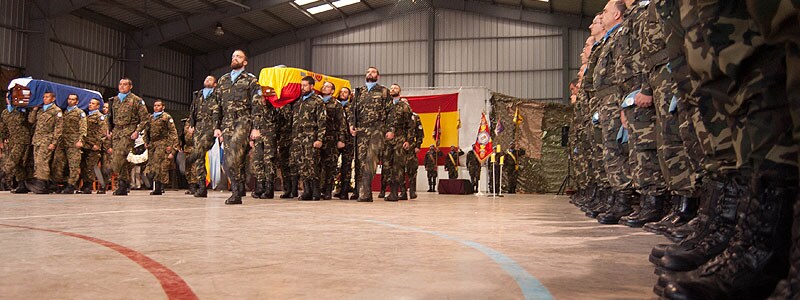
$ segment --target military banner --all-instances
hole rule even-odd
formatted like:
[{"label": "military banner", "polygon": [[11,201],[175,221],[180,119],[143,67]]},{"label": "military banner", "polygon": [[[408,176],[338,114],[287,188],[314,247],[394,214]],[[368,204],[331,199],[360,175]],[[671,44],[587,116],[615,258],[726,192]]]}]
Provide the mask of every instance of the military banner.
[{"label": "military banner", "polygon": [[477,158],[481,164],[491,155],[493,147],[492,143],[490,127],[487,121],[485,113],[482,112],[481,121],[476,138],[476,141],[473,145],[473,149],[475,153]]}]

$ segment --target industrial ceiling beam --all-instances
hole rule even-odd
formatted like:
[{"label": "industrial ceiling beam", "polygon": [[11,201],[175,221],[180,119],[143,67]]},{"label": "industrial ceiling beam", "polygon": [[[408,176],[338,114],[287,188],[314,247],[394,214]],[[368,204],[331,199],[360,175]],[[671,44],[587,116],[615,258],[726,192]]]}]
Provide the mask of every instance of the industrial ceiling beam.
[{"label": "industrial ceiling beam", "polygon": [[591,23],[591,18],[576,15],[541,12],[521,9],[517,7],[511,7],[499,5],[494,5],[488,2],[457,0],[431,0],[433,7],[443,9],[447,9],[470,12],[478,14],[500,18],[527,22],[553,26],[583,29]]},{"label": "industrial ceiling beam", "polygon": [[[55,18],[63,15],[67,15],[73,12],[99,1],[95,0],[51,0],[45,2],[40,6],[45,10],[43,15],[39,10],[31,10],[31,18],[34,20],[48,18]],[[37,0],[40,4],[43,0]]]}]

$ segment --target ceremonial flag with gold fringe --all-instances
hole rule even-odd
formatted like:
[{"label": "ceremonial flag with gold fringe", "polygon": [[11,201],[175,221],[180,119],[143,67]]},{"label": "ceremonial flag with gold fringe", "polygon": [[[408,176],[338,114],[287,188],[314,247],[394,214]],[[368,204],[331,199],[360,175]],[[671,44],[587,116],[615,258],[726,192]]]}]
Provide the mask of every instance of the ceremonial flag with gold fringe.
[{"label": "ceremonial flag with gold fringe", "polygon": [[433,138],[437,147],[438,148],[441,144],[441,109],[438,110],[436,118],[433,131]]},{"label": "ceremonial flag with gold fringe", "polygon": [[492,148],[492,143],[491,132],[486,117],[485,113],[482,113],[481,122],[478,130],[475,144],[473,144],[473,149],[475,153],[478,160],[482,163],[491,156],[493,147]]}]

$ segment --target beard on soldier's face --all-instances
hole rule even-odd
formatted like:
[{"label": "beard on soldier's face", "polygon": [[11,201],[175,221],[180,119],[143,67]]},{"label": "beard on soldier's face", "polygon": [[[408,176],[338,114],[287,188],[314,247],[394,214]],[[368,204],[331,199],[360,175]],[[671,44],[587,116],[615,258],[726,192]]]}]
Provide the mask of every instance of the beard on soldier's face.
[{"label": "beard on soldier's face", "polygon": [[236,70],[242,68],[243,66],[243,64],[244,63],[233,60],[232,60],[230,65],[232,70],[233,69]]},{"label": "beard on soldier's face", "polygon": [[377,78],[375,77],[367,76],[366,79],[367,82],[377,82]]}]

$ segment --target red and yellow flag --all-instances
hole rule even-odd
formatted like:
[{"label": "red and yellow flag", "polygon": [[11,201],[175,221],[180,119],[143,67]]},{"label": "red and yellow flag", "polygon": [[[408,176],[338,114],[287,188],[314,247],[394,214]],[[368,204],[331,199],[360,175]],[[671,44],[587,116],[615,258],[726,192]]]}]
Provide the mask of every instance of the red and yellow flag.
[{"label": "red and yellow flag", "polygon": [[440,147],[441,143],[441,111],[438,111],[437,113],[432,136],[434,140],[437,147],[437,148]]},{"label": "red and yellow flag", "polygon": [[491,133],[485,114],[486,113],[482,113],[481,122],[477,134],[476,141],[473,145],[473,149],[479,161],[482,163],[488,158],[489,158],[493,151]]},{"label": "red and yellow flag", "polygon": [[323,86],[324,82],[329,81],[335,85],[333,97],[338,97],[338,93],[342,87],[346,87],[351,88],[350,81],[297,68],[281,67],[273,67],[271,68],[264,68],[260,71],[259,78],[259,84],[262,88],[263,97],[270,101],[274,107],[278,108],[290,103],[296,99],[301,95],[301,81],[303,77],[310,76],[314,78],[316,82],[313,89],[319,92]]},{"label": "red and yellow flag", "polygon": [[[435,145],[447,148],[458,145],[458,93],[447,94],[424,96],[414,96],[406,97],[413,111],[419,115],[425,133],[422,146],[418,154],[418,160],[420,165],[424,164],[424,158],[429,149],[430,145]],[[438,164],[443,164],[446,155],[440,155]]]}]

